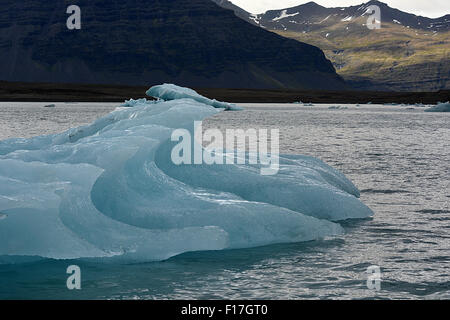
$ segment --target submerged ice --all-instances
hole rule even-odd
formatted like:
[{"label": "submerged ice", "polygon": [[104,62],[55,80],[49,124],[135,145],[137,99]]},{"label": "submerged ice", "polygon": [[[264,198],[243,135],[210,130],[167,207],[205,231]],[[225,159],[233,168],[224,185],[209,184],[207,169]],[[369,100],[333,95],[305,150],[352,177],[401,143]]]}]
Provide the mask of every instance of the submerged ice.
[{"label": "submerged ice", "polygon": [[142,261],[161,260],[189,251],[255,247],[269,244],[308,241],[341,234],[343,230],[338,221],[372,216],[373,212],[359,200],[359,191],[344,175],[315,158],[297,155],[280,156],[280,172],[273,176],[262,176],[254,165],[174,165],[170,157],[174,144],[171,140],[172,130],[182,128],[194,132],[193,124],[225,109],[234,110],[239,107],[202,97],[192,90],[171,85],[152,87],[147,93],[159,101],[131,100],[127,102],[128,108],[120,108],[89,125],[58,134],[25,139],[11,139],[0,142],[0,256],[34,256],[59,259],[114,257],[126,261]]}]

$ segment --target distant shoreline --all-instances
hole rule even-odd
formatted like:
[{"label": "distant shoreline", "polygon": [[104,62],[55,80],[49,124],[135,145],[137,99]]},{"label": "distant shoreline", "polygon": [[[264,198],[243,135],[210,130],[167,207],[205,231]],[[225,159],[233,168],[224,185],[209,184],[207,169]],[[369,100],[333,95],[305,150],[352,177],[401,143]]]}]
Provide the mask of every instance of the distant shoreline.
[{"label": "distant shoreline", "polygon": [[[305,103],[363,103],[371,102],[375,104],[392,103],[402,103],[413,104],[417,103],[432,104],[439,102],[445,102],[450,100],[450,90],[444,90],[437,92],[382,92],[354,91],[329,91],[258,89],[215,89],[193,88],[202,95],[222,101],[241,103],[291,103],[301,101]],[[131,98],[136,99],[146,97],[145,92],[150,86],[95,85],[85,84],[26,83],[22,82],[8,82],[0,81],[0,101],[5,102],[121,102]]]}]

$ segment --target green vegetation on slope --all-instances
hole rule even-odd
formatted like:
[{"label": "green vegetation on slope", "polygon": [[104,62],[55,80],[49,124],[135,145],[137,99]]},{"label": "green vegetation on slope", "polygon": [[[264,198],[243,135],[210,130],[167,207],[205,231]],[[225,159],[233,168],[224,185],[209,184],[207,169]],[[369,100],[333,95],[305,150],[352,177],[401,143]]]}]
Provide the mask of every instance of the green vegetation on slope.
[{"label": "green vegetation on slope", "polygon": [[367,89],[378,89],[431,91],[450,87],[450,31],[444,32],[427,31],[410,28],[394,22],[390,23],[384,22],[381,29],[375,30],[369,30],[365,25],[367,17],[360,17],[352,21],[348,22],[330,20],[320,28],[308,32],[288,31],[275,30],[275,32],[283,36],[314,45],[322,49],[334,65],[339,74],[349,81],[356,87]]}]

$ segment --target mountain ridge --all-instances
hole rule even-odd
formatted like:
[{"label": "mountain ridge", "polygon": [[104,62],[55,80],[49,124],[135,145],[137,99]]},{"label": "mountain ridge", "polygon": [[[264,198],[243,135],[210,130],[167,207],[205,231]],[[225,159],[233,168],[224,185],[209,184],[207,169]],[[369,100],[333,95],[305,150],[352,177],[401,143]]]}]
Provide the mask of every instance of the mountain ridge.
[{"label": "mountain ridge", "polygon": [[[292,23],[300,18],[309,18],[311,14],[339,14],[349,16],[371,5],[377,5],[388,14],[388,19],[402,18],[406,19],[404,25],[408,25],[409,22],[410,27],[421,29],[442,30],[443,27],[446,30],[450,30],[450,13],[437,18],[430,18],[402,11],[391,7],[382,1],[373,0],[357,5],[345,7],[325,7],[318,4],[313,1],[296,6],[273,10],[269,10],[263,13],[257,14],[248,13],[243,9],[226,0],[211,0],[226,8],[239,12],[239,16],[243,17],[245,12],[249,16],[257,17],[258,25],[268,28],[270,27],[265,23],[274,23],[280,26],[283,22]],[[254,18],[247,18],[249,22],[255,24]],[[288,16],[283,17],[279,14],[285,11]],[[291,14],[300,13],[294,18]],[[418,19],[415,21],[412,19]]]},{"label": "mountain ridge", "polygon": [[[229,11],[219,7],[209,0],[90,0],[65,0],[54,3],[42,0],[26,0],[19,2],[12,0],[3,0],[0,12],[0,80],[12,81],[152,85],[164,82],[173,82],[183,86],[204,87],[330,89],[335,88],[344,89],[348,87],[321,50],[314,46],[297,42],[249,25]],[[68,30],[66,26],[66,8],[70,5],[77,5],[82,9],[82,30]]]},{"label": "mountain ridge", "polygon": [[[450,88],[450,14],[434,19],[403,12],[379,1],[370,1],[359,5],[345,7],[327,8],[312,2],[290,8],[269,11],[256,15],[250,14],[244,19],[248,22],[286,37],[317,46],[323,50],[341,76],[355,88],[365,90],[418,91],[435,91]],[[378,5],[381,10],[381,30],[369,30],[366,26],[368,17],[367,8],[371,5]]]}]

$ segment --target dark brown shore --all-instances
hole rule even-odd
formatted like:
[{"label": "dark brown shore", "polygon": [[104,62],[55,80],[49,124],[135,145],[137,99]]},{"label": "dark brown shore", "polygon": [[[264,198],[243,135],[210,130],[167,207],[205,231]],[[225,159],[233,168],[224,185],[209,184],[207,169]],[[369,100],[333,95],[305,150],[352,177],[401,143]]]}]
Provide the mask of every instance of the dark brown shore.
[{"label": "dark brown shore", "polygon": [[[445,102],[450,100],[450,89],[437,92],[379,92],[357,91],[313,91],[291,90],[267,90],[245,89],[213,89],[195,88],[196,91],[205,96],[219,100],[238,103],[291,103],[301,101],[307,103],[366,103],[371,102],[375,104],[394,103],[416,104],[414,103],[433,104],[439,102]],[[135,99],[144,98],[148,86],[91,85],[85,84],[26,83],[22,82],[6,82],[0,81],[0,101],[9,102],[121,102],[131,98]]]}]

